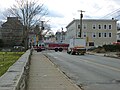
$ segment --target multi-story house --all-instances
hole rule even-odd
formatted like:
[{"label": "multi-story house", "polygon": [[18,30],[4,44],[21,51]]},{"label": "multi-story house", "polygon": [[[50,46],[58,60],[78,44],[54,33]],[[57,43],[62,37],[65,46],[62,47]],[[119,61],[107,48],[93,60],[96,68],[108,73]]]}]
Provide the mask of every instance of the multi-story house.
[{"label": "multi-story house", "polygon": [[4,43],[5,46],[9,46],[20,45],[22,44],[23,36],[23,25],[18,18],[19,17],[8,17],[6,22],[1,25],[2,26],[1,29],[2,39]]},{"label": "multi-story house", "polygon": [[59,43],[64,43],[65,40],[66,32],[63,31],[59,32],[60,31],[56,32],[55,37],[56,35],[56,41]]},{"label": "multi-story house", "polygon": [[117,31],[117,42],[120,42],[120,31]]},{"label": "multi-story house", "polygon": [[[116,42],[116,38],[117,26],[116,27],[117,20],[111,19],[112,20],[98,19],[83,19],[82,22],[82,30],[81,37],[86,39],[86,42],[87,40],[89,46],[101,46],[105,44],[112,44],[110,43]],[[75,19],[66,26],[67,29],[66,40],[68,44],[69,40],[69,39],[74,38],[79,38],[80,32],[80,20],[76,19]]]}]

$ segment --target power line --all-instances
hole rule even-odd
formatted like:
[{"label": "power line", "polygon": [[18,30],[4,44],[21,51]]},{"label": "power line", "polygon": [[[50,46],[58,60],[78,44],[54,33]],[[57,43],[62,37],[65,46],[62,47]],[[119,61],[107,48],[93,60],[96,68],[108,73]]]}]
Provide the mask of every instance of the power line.
[{"label": "power line", "polygon": [[[103,18],[107,18],[111,16],[115,18],[119,16],[120,16],[120,15],[117,14],[120,14],[120,8],[118,9],[117,9],[113,11],[102,17]],[[116,17],[116,15],[117,15],[117,16]]]}]

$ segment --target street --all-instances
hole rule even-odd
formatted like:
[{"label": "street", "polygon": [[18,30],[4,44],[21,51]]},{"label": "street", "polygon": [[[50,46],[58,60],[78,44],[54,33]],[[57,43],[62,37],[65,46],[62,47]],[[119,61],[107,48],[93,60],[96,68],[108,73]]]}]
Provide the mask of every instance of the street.
[{"label": "street", "polygon": [[65,52],[57,52],[51,51],[53,52],[45,52],[52,62],[57,65],[57,67],[61,70],[76,84],[82,89],[85,90],[120,90],[120,60],[118,59],[107,57],[95,55],[87,55],[89,54],[83,55],[70,55]]}]

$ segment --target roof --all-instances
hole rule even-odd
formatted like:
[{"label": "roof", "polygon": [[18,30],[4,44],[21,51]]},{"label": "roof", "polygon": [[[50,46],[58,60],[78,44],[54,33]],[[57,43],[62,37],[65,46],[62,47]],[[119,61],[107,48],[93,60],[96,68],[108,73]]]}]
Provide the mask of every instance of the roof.
[{"label": "roof", "polygon": [[[113,19],[83,19],[83,21],[117,21],[119,20]],[[80,19],[75,19],[69,23],[66,27],[67,28],[72,24],[77,21],[80,21]]]}]

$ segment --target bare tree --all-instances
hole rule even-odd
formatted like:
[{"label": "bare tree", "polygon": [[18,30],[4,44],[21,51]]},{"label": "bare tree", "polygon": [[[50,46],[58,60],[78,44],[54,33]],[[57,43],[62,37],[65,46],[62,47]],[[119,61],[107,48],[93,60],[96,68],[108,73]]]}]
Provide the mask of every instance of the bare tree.
[{"label": "bare tree", "polygon": [[48,14],[48,9],[46,9],[46,7],[42,4],[38,4],[38,1],[32,0],[16,0],[16,3],[11,7],[7,10],[7,15],[5,16],[9,16],[11,15],[19,18],[23,22],[24,28],[24,39],[23,37],[25,47],[26,47],[27,50],[28,46],[28,33],[30,29],[31,31],[31,28],[35,26],[40,23],[41,23],[41,21],[42,17],[43,17]]},{"label": "bare tree", "polygon": [[46,9],[46,7],[42,4],[38,4],[38,1],[33,0],[35,1],[29,0],[16,0],[16,3],[10,8],[8,10],[9,13],[7,14],[10,14],[14,16],[19,17],[22,21],[24,25],[30,28],[33,26],[34,26],[38,23],[40,23],[42,17],[48,14],[48,9]]}]

